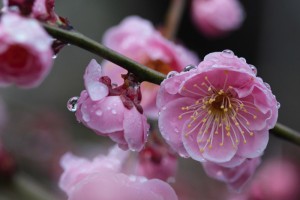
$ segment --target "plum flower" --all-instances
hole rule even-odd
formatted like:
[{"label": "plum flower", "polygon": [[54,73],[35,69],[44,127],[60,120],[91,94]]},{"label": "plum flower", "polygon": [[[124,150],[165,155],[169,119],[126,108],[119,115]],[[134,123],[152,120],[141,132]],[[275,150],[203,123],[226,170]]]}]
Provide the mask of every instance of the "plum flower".
[{"label": "plum flower", "polygon": [[[104,35],[103,43],[116,51],[121,53],[130,58],[141,63],[150,68],[165,74],[173,70],[178,71],[182,71],[184,67],[189,64],[194,64],[198,63],[198,59],[196,55],[183,47],[172,42],[164,38],[159,32],[155,30],[152,24],[148,21],[136,16],[126,17],[118,26],[110,28]],[[158,111],[155,104],[156,95],[159,87],[154,84],[146,82],[142,82],[141,87],[143,98],[141,104],[143,107],[147,116],[151,118],[157,118]],[[115,83],[121,84],[123,81],[120,75],[126,73],[126,70],[112,63],[106,61],[103,63],[104,73],[113,79],[111,80]]]},{"label": "plum flower", "polygon": [[76,114],[77,120],[100,135],[109,136],[114,141],[118,143],[121,148],[140,151],[144,145],[149,128],[146,117],[142,114],[143,110],[139,103],[141,98],[139,84],[134,81],[130,75],[125,77],[125,81],[124,84],[118,87],[112,86],[109,77],[105,76],[102,76],[102,67],[93,59],[87,67],[84,77],[84,79],[86,90],[82,91],[77,103],[77,109]]},{"label": "plum flower", "polygon": [[234,30],[240,27],[244,19],[244,13],[243,9],[238,0],[193,0],[192,5],[192,13],[193,21],[202,32],[206,35],[211,37],[215,37],[220,36],[227,32]]},{"label": "plum flower", "polygon": [[4,86],[12,84],[15,84],[20,87],[25,88],[35,87],[39,85],[48,74],[52,66],[52,61],[53,53],[51,47],[52,39],[34,19],[27,19],[12,13],[7,13],[1,16],[0,30],[0,85]]},{"label": "plum flower", "polygon": [[225,51],[208,54],[196,69],[176,74],[172,73],[162,82],[160,90],[157,97],[157,105],[160,110],[159,123],[159,127],[163,136],[170,145],[180,154],[187,157],[189,156],[198,161],[208,161],[226,165],[237,165],[247,158],[254,158],[260,156],[266,147],[269,137],[269,129],[274,128],[278,115],[278,103],[275,97],[272,93],[269,85],[263,82],[261,78],[256,77],[256,69],[254,66],[247,64],[244,58],[237,58],[230,49]]},{"label": "plum flower", "polygon": [[157,179],[153,179],[149,180],[144,177],[131,175],[127,175],[121,172],[124,159],[128,156],[128,152],[125,152],[117,148],[113,148],[110,152],[108,156],[103,156],[101,155],[97,157],[92,161],[77,157],[69,153],[62,158],[61,163],[64,170],[59,182],[60,188],[66,192],[69,200],[83,200],[81,199],[89,200],[102,199],[117,200],[121,199],[140,200],[140,199],[147,200],[176,200],[178,199],[173,189],[166,183]]},{"label": "plum flower", "polygon": [[240,165],[233,167],[226,167],[210,162],[205,162],[203,163],[203,167],[205,171],[209,176],[218,180],[226,183],[230,189],[234,190],[235,191],[240,191],[244,185],[248,182],[254,173],[256,169],[260,163],[261,161],[259,156],[258,158],[248,159],[244,160]]}]

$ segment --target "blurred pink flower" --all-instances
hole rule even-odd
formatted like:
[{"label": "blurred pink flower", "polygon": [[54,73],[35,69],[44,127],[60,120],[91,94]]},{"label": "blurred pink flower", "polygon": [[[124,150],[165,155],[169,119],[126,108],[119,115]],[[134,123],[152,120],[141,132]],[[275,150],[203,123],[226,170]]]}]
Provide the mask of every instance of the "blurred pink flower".
[{"label": "blurred pink flower", "polygon": [[164,181],[172,181],[172,178],[174,178],[176,174],[177,168],[177,158],[174,152],[170,150],[168,146],[165,144],[160,144],[152,142],[149,141],[146,146],[139,154],[137,168],[137,174],[152,179],[152,178],[156,178],[160,179]]},{"label": "blurred pink flower", "polygon": [[110,152],[108,156],[102,156],[96,157],[92,162],[85,159],[79,158],[70,154],[67,154],[63,157],[61,162],[64,169],[64,172],[61,177],[59,184],[61,188],[67,193],[69,200],[89,200],[102,199],[117,200],[122,199],[127,200],[176,200],[178,199],[173,189],[166,183],[160,180],[155,179],[149,180],[144,177],[129,175],[120,172],[124,160],[129,154],[117,148],[113,148]]},{"label": "blurred pink flower", "polygon": [[269,161],[266,165],[262,167],[253,181],[249,189],[248,197],[251,199],[260,200],[296,200],[300,198],[300,194],[299,190],[300,184],[300,178],[299,167],[287,160],[272,160],[274,161]]},{"label": "blurred pink flower", "polygon": [[244,160],[240,165],[233,167],[226,167],[210,162],[205,162],[203,163],[203,167],[208,176],[210,176],[210,177],[226,183],[230,189],[234,190],[235,191],[240,191],[242,188],[252,176],[260,163],[260,157],[257,158],[249,159]]},{"label": "blurred pink flower", "polygon": [[143,148],[149,128],[146,117],[142,113],[142,109],[139,104],[140,100],[140,92],[138,83],[133,82],[127,83],[126,81],[130,81],[128,76],[123,85],[112,88],[109,77],[103,75],[101,66],[93,59],[87,67],[84,77],[84,79],[86,90],[82,91],[79,99],[78,100],[78,108],[76,112],[77,120],[93,130],[100,135],[108,136],[120,146],[124,149],[138,150],[139,151]]},{"label": "blurred pink flower", "polygon": [[0,30],[1,28],[0,37],[0,85],[3,86],[14,84],[23,88],[29,88],[38,86],[48,74],[52,67],[52,60],[53,53],[51,47],[52,39],[35,20],[24,18],[12,13],[7,13],[1,16]]},{"label": "blurred pink flower", "polygon": [[[197,64],[198,60],[197,56],[180,45],[177,45],[163,37],[153,26],[150,22],[134,15],[126,18],[117,26],[111,28],[104,34],[103,43],[114,50],[129,57],[134,60],[141,63],[150,68],[165,74],[173,70],[178,71],[182,71],[187,64]],[[143,107],[147,116],[153,118],[157,118],[158,112],[155,103],[156,95],[159,87],[153,83],[143,82],[141,85],[142,94],[143,98],[141,104]],[[112,63],[105,61],[103,64],[104,70],[104,74],[110,76],[113,83],[122,84],[121,74],[126,73],[126,70]]]},{"label": "blurred pink flower", "polygon": [[163,81],[157,98],[157,105],[160,111],[159,122],[159,127],[162,135],[171,146],[176,151],[183,156],[189,156],[198,161],[209,161],[233,167],[238,165],[246,158],[253,158],[261,156],[269,140],[269,129],[273,128],[277,120],[278,114],[278,108],[276,99],[269,86],[263,82],[261,78],[256,77],[256,69],[252,66],[247,64],[245,59],[236,57],[230,49],[225,51],[208,54],[196,69],[176,74],[172,73],[168,78]]},{"label": "blurred pink flower", "polygon": [[238,0],[192,0],[192,14],[193,20],[197,27],[206,35],[211,37],[215,37],[220,36],[227,32],[237,29],[240,27],[244,19],[244,12],[242,7]]}]

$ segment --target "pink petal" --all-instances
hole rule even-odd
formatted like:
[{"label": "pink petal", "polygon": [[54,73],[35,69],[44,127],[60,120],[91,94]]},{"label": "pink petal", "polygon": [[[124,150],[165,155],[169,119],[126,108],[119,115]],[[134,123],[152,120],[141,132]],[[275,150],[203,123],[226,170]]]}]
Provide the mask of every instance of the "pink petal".
[{"label": "pink petal", "polygon": [[145,116],[140,114],[136,109],[135,107],[129,110],[125,108],[124,115],[124,120],[123,124],[124,130],[124,136],[127,143],[128,143],[129,149],[139,151],[143,148],[144,144],[146,141],[147,133],[149,129],[149,125],[147,124],[147,120]]},{"label": "pink petal", "polygon": [[88,65],[85,72],[84,77],[84,81],[86,90],[88,91],[90,98],[94,101],[96,101],[101,99],[108,95],[108,87],[104,84],[99,81],[99,80],[103,75],[101,66],[95,61],[97,60],[92,59]]},{"label": "pink petal", "polygon": [[170,102],[163,107],[161,109],[159,119],[159,128],[161,132],[162,135],[166,141],[173,149],[181,154],[186,155],[186,152],[183,146],[181,137],[182,133],[182,129],[185,122],[189,117],[190,116],[184,115],[183,114],[182,119],[177,118],[183,113],[183,112],[181,108],[192,104],[196,101],[194,99],[188,98],[183,97],[181,98],[180,98]]},{"label": "pink petal", "polygon": [[269,134],[268,130],[266,131],[255,132],[253,136],[248,135],[250,134],[245,134],[245,138],[247,143],[245,144],[242,142],[239,144],[237,154],[242,157],[251,158],[257,157],[262,155],[268,143],[269,139]]}]

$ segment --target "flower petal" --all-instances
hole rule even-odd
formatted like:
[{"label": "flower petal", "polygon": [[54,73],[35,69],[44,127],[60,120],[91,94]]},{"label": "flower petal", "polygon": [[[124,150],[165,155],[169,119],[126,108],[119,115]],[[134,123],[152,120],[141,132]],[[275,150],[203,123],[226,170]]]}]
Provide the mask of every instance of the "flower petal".
[{"label": "flower petal", "polygon": [[108,95],[108,87],[104,84],[99,81],[100,77],[104,76],[103,75],[101,66],[95,61],[97,60],[92,59],[88,65],[85,72],[84,76],[84,80],[85,86],[89,94],[90,98],[94,101],[100,100],[101,99]]}]

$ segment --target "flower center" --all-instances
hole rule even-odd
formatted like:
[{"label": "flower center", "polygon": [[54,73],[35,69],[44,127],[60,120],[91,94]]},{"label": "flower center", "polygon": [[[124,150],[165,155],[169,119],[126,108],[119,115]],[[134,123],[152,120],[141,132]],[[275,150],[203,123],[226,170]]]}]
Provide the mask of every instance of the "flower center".
[{"label": "flower center", "polygon": [[192,134],[197,134],[197,142],[201,145],[200,152],[204,152],[206,148],[211,149],[213,146],[213,140],[217,137],[222,137],[217,141],[222,141],[218,144],[223,147],[225,142],[230,142],[235,149],[240,142],[241,139],[245,145],[247,142],[245,135],[253,136],[255,134],[249,129],[250,121],[254,120],[258,117],[255,114],[258,110],[254,104],[248,100],[243,100],[234,96],[233,87],[227,84],[228,72],[225,71],[226,78],[222,87],[217,88],[210,82],[208,77],[205,77],[205,81],[200,84],[202,85],[195,84],[193,85],[194,89],[190,90],[186,88],[182,88],[185,91],[193,94],[197,94],[199,97],[194,104],[180,108],[183,112],[178,117],[179,121],[183,119],[183,117],[190,116],[187,118],[187,125],[184,129],[184,134],[187,138]]}]

